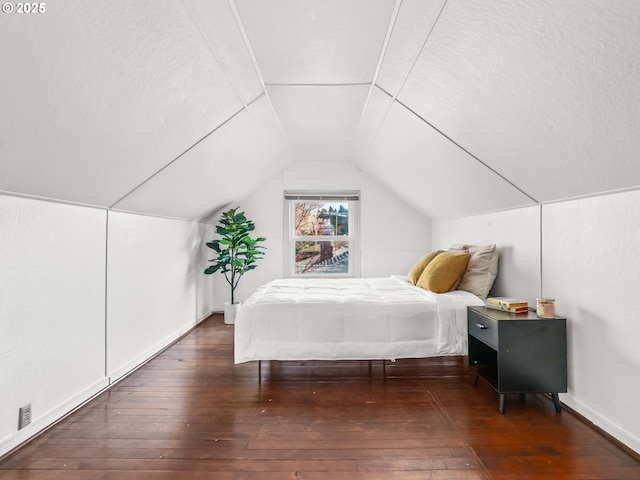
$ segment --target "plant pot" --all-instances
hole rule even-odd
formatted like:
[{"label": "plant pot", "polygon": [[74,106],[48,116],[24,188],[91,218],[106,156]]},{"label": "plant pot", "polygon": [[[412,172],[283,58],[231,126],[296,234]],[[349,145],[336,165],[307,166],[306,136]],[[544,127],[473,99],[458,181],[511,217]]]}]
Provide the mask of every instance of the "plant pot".
[{"label": "plant pot", "polygon": [[232,304],[229,302],[225,302],[224,313],[224,324],[235,324],[235,320],[238,311],[242,303],[236,303]]}]

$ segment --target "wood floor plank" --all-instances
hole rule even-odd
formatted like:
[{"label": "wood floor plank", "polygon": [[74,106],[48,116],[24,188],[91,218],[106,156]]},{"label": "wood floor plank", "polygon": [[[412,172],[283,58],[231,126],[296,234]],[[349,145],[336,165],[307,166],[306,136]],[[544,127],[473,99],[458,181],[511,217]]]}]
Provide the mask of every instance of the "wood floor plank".
[{"label": "wood floor plank", "polygon": [[0,480],[169,479],[351,480],[438,479],[457,480],[526,479],[640,479],[640,462],[568,412],[556,413],[552,401],[544,395],[508,396],[506,414],[497,413],[497,393],[481,383],[475,389],[466,357],[446,357],[427,359],[406,359],[386,363],[384,376],[381,362],[344,361],[262,362],[263,383],[257,382],[257,364],[233,364],[233,326],[223,324],[221,315],[214,315],[163,353],[16,452],[0,461]]}]

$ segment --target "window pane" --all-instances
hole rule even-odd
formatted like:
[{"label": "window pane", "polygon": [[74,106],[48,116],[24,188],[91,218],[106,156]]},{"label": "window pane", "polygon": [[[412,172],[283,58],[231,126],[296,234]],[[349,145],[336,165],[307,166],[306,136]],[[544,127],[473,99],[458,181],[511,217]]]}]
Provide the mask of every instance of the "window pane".
[{"label": "window pane", "polygon": [[348,202],[295,202],[295,236],[347,235],[349,234],[349,207]]},{"label": "window pane", "polygon": [[345,241],[295,241],[295,274],[345,274],[349,273],[349,242]]}]

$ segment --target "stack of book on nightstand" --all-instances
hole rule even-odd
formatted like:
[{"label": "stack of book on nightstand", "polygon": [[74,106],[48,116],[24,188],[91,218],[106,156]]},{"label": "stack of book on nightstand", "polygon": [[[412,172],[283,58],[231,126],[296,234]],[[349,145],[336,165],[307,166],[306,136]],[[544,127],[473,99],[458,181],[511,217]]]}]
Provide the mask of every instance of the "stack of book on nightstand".
[{"label": "stack of book on nightstand", "polygon": [[505,311],[513,313],[523,313],[528,312],[528,305],[527,301],[515,298],[505,297],[488,297],[485,304],[487,308]]}]

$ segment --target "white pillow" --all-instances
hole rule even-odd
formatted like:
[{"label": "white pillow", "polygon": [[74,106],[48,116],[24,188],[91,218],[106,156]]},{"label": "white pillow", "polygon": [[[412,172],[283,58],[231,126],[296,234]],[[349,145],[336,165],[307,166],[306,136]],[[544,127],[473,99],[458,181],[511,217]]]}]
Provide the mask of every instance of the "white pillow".
[{"label": "white pillow", "polygon": [[487,245],[472,245],[468,247],[471,254],[467,269],[456,289],[470,292],[481,298],[486,298],[497,276],[498,270],[498,263],[499,253],[495,244]]}]

